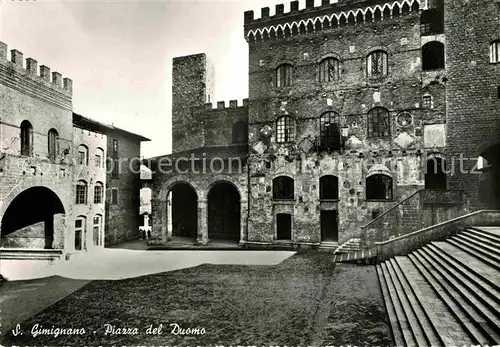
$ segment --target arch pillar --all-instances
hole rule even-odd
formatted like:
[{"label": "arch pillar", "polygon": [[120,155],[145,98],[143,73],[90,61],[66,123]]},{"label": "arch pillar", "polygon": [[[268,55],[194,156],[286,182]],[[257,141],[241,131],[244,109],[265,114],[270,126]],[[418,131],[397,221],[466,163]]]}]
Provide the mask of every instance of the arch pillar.
[{"label": "arch pillar", "polygon": [[248,201],[246,200],[240,199],[240,205],[241,203],[240,210],[240,245],[243,245],[246,241],[247,229],[247,225],[246,223],[248,215]]},{"label": "arch pillar", "polygon": [[159,199],[151,199],[152,207],[153,223],[152,228],[152,238],[163,243],[166,242],[166,228],[164,223],[166,218],[166,201]]},{"label": "arch pillar", "polygon": [[203,245],[207,245],[209,240],[208,239],[208,199],[198,199],[198,230],[197,243]]}]

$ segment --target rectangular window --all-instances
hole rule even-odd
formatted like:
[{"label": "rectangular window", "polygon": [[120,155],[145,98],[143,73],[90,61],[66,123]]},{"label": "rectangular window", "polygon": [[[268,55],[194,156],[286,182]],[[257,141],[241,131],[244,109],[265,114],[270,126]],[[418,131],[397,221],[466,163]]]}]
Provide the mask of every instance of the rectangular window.
[{"label": "rectangular window", "polygon": [[87,194],[87,186],[84,184],[77,184],[76,189],[76,199],[75,203],[78,204],[86,204]]},{"label": "rectangular window", "polygon": [[111,204],[117,204],[118,202],[118,189],[116,188],[112,188],[111,193],[112,193],[111,196]]},{"label": "rectangular window", "polygon": [[426,108],[432,108],[432,97],[430,96],[423,96],[423,107]]},{"label": "rectangular window", "polygon": [[119,164],[118,160],[114,160],[111,162],[112,168],[112,178],[119,178]]},{"label": "rectangular window", "polygon": [[95,166],[99,168],[100,166],[101,168],[101,156],[96,154],[95,157]]},{"label": "rectangular window", "polygon": [[94,187],[94,203],[96,204],[98,204],[102,203],[103,187],[103,186],[99,184]]},{"label": "rectangular window", "polygon": [[383,51],[376,51],[372,53],[368,56],[367,66],[368,77],[381,77],[387,75],[387,53]]},{"label": "rectangular window", "polygon": [[499,63],[500,61],[500,40],[499,40],[492,42],[490,45],[490,62],[493,63]]},{"label": "rectangular window", "polygon": [[79,162],[78,160],[79,165],[86,165],[86,153],[81,151],[79,153]]},{"label": "rectangular window", "polygon": [[118,141],[117,139],[113,139],[113,140],[112,157],[114,158],[118,158]]}]

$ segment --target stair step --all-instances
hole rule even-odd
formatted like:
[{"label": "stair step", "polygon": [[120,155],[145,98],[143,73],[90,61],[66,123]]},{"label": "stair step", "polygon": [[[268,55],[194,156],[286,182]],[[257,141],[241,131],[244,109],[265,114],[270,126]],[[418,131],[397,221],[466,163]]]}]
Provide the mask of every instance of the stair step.
[{"label": "stair step", "polygon": [[500,323],[498,319],[489,308],[476,298],[474,294],[463,285],[454,279],[447,271],[448,270],[433,260],[425,250],[418,250],[417,253],[421,255],[441,276],[441,283],[455,299],[461,298],[466,300],[459,300],[468,304],[468,308],[467,312],[470,313],[473,319],[484,331],[489,336],[495,341],[500,341],[500,335],[497,334],[498,327],[500,327]]},{"label": "stair step", "polygon": [[[403,288],[405,294],[422,329],[422,331],[429,345],[436,346],[443,344],[448,344],[454,341],[441,340],[436,333],[436,326],[424,310],[430,308],[428,306],[431,302],[433,306],[436,300],[440,300],[438,298],[430,296],[429,293],[433,290],[427,291],[427,295],[423,301],[419,300],[424,298],[422,291],[426,289],[421,280],[421,276],[417,273],[419,272],[407,257],[396,257],[390,260]],[[416,281],[420,281],[420,286],[416,284]],[[420,299],[418,296],[420,293]]]},{"label": "stair step", "polygon": [[434,244],[430,244],[426,246],[430,250],[450,267],[457,271],[462,275],[467,277],[471,281],[481,288],[481,292],[482,291],[488,294],[490,298],[494,300],[498,303],[500,303],[500,295],[499,297],[500,289],[498,286],[493,285],[470,267],[467,267],[467,265],[461,263],[451,256],[444,250]]},{"label": "stair step", "polygon": [[493,315],[500,316],[500,305],[494,300],[475,282],[470,280],[465,276],[461,274],[452,267],[448,266],[448,264],[438,257],[434,252],[434,250],[426,246],[422,248],[432,259],[444,269],[446,269],[449,275],[450,275],[459,283],[469,290],[471,294],[475,295],[475,297],[485,305],[492,311]]},{"label": "stair step", "polygon": [[482,226],[473,226],[475,227],[471,227],[471,229],[474,229],[493,236],[500,237],[500,227]]},{"label": "stair step", "polygon": [[453,244],[448,242],[431,242],[432,245],[441,249],[449,256],[455,260],[475,274],[479,276],[488,283],[499,291],[500,291],[500,284],[498,280],[500,277],[500,271],[492,267],[486,266],[482,260],[474,256]]},{"label": "stair step", "polygon": [[388,291],[398,319],[402,335],[405,341],[403,345],[410,346],[415,346],[416,342],[408,321],[405,314],[397,292],[397,290],[388,271],[387,265],[385,262],[381,264],[382,271],[384,275],[384,278],[388,287]]},{"label": "stair step", "polygon": [[481,248],[469,243],[465,240],[454,237],[445,241],[453,245],[470,254],[488,265],[492,266],[498,270],[500,270],[500,263],[492,259],[486,255],[484,255],[485,250],[484,252]]},{"label": "stair step", "polygon": [[484,231],[472,228],[470,228],[465,231],[468,233],[473,234],[487,239],[491,241],[497,243],[495,244],[500,244],[500,235],[498,236],[494,235],[490,233],[484,232]]},{"label": "stair step", "polygon": [[500,246],[500,241],[495,240],[483,235],[484,234],[477,233],[471,230],[467,230],[459,233],[459,235],[461,235],[465,236],[470,239],[481,243],[487,246],[488,247],[495,249],[493,250],[498,250]]},{"label": "stair step", "polygon": [[427,346],[428,344],[422,327],[420,324],[412,306],[412,303],[406,294],[400,279],[395,269],[395,265],[392,258],[388,261],[386,261],[388,271],[391,278],[396,289],[398,297],[411,330],[415,339],[417,346]]},{"label": "stair step", "polygon": [[[432,267],[426,259],[417,251],[409,255],[409,257],[425,278],[428,284],[433,288],[435,292],[442,301],[443,305],[448,308],[461,325],[478,344],[485,345],[490,343],[490,338],[486,336],[483,332],[476,327],[474,320],[480,320],[484,321],[474,310],[470,305],[458,299],[459,295],[454,289],[450,287],[438,272],[434,269]],[[435,307],[435,310],[442,313],[445,308],[440,305]],[[455,340],[453,345],[459,345]]]},{"label": "stair step", "polygon": [[381,290],[383,295],[387,313],[391,326],[392,333],[394,338],[395,346],[404,346],[405,344],[404,340],[399,323],[397,318],[395,309],[390,296],[388,287],[384,277],[383,270],[380,264],[376,266],[379,281],[381,286]]},{"label": "stair step", "polygon": [[483,242],[468,236],[464,234],[460,233],[455,237],[462,240],[465,240],[473,244],[477,247],[480,247],[484,254],[499,262],[500,262],[500,249],[497,247],[491,246],[491,244]]}]

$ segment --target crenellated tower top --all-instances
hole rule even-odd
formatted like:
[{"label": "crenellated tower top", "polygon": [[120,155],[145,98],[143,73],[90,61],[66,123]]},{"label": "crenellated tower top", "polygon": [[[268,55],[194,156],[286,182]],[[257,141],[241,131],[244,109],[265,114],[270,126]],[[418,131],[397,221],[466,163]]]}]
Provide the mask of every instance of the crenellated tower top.
[{"label": "crenellated tower top", "polygon": [[[42,85],[60,93],[70,102],[73,89],[72,80],[68,78],[63,78],[61,74],[55,71],[51,73],[50,68],[44,65],[38,66],[38,62],[32,58],[26,58],[26,64],[24,65],[23,53],[16,49],[12,49],[10,52],[10,61],[8,58],[8,46],[4,43],[0,41],[0,67],[6,67],[25,77]],[[0,71],[1,76],[3,73],[3,68]]]},{"label": "crenellated tower top", "polygon": [[284,4],[276,4],[275,14],[271,16],[269,7],[261,8],[261,18],[254,18],[254,11],[245,11],[244,16],[244,27],[245,37],[248,42],[257,42],[294,36],[351,25],[357,25],[410,14],[426,8],[428,0],[340,0],[335,3],[330,3],[330,0],[322,0],[320,7],[315,5],[313,0],[306,0],[306,8],[299,10],[299,1],[291,1],[290,6],[290,12],[284,13]]}]

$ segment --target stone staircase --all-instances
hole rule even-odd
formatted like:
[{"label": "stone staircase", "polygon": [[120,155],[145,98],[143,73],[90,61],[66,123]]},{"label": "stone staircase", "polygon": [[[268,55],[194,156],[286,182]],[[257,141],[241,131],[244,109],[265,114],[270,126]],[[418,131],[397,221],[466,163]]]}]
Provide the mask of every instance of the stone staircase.
[{"label": "stone staircase", "polygon": [[432,242],[405,256],[395,256],[378,265],[377,270],[396,346],[453,346],[478,344],[483,345],[500,345],[500,227],[471,227],[444,241]]},{"label": "stone staircase", "polygon": [[342,244],[336,249],[334,253],[337,254],[341,254],[350,253],[354,252],[359,251],[362,249],[361,244],[361,239],[359,238],[352,238]]}]

